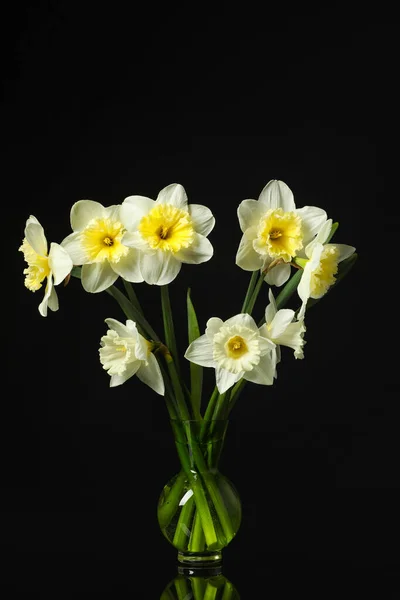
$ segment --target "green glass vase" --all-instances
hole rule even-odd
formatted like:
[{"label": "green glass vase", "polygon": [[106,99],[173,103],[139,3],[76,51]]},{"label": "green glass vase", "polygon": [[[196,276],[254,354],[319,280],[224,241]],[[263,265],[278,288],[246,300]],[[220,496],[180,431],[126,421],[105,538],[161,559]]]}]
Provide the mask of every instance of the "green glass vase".
[{"label": "green glass vase", "polygon": [[177,420],[171,420],[172,429],[181,469],[165,484],[159,499],[157,509],[158,521],[162,532],[166,538],[178,551],[178,562],[186,564],[206,564],[215,563],[222,560],[222,551],[236,535],[240,526],[242,513],[240,497],[235,487],[229,479],[219,471],[219,461],[223,447],[228,424],[228,420]]}]

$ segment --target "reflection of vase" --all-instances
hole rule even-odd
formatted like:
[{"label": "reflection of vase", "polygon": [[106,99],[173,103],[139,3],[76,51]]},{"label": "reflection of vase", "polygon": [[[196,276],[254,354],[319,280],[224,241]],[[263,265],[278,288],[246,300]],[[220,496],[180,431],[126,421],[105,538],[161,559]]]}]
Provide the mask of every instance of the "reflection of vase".
[{"label": "reflection of vase", "polygon": [[217,598],[223,600],[240,600],[239,593],[231,582],[222,574],[221,570],[211,569],[207,570],[187,569],[188,572],[182,571],[168,584],[161,595],[160,600],[217,600]]},{"label": "reflection of vase", "polygon": [[158,502],[158,521],[163,534],[178,551],[178,560],[182,563],[207,563],[220,561],[222,557],[221,550],[226,547],[236,534],[241,523],[241,503],[237,490],[229,480],[219,472],[218,465],[228,424],[228,420],[171,420],[173,433],[181,467],[180,471],[165,485]]}]

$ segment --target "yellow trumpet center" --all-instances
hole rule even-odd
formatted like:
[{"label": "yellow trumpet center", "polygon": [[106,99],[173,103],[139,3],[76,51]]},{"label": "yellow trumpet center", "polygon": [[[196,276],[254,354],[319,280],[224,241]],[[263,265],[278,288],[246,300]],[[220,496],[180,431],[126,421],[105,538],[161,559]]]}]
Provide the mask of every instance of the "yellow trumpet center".
[{"label": "yellow trumpet center", "polygon": [[138,228],[142,236],[147,242],[152,249],[158,249],[175,253],[184,248],[188,248],[193,242],[195,233],[191,217],[188,212],[171,205],[165,204],[159,204],[152,209],[148,214],[141,219]]},{"label": "yellow trumpet center", "polygon": [[315,298],[319,298],[325,294],[330,286],[335,282],[335,276],[338,271],[339,250],[334,246],[328,246],[323,249],[318,267],[312,272],[310,285],[311,297]]},{"label": "yellow trumpet center", "polygon": [[129,248],[123,245],[121,242],[125,229],[121,223],[107,218],[92,219],[82,233],[82,244],[86,251],[88,256],[89,262],[102,262],[106,260],[116,263],[129,252]]},{"label": "yellow trumpet center", "polygon": [[255,249],[262,254],[267,254],[275,259],[282,258],[285,262],[289,262],[303,246],[302,239],[302,232],[301,217],[294,212],[284,212],[281,207],[276,209],[269,209],[265,215],[261,220],[259,226]]},{"label": "yellow trumpet center", "polygon": [[25,261],[28,263],[28,267],[24,269],[23,274],[26,275],[24,284],[29,290],[34,292],[41,288],[43,280],[50,275],[50,270],[48,257],[37,254],[27,241],[25,238],[22,244],[19,249],[19,250],[23,252]]},{"label": "yellow trumpet center", "polygon": [[227,355],[231,358],[237,359],[244,355],[248,351],[248,347],[244,339],[241,336],[237,335],[228,340],[226,345]]}]

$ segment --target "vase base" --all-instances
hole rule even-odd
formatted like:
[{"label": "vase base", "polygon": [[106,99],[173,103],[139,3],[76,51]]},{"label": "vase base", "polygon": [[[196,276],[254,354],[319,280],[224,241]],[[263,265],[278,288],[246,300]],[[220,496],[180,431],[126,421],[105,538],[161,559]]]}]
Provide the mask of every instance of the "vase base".
[{"label": "vase base", "polygon": [[196,565],[201,566],[216,565],[222,561],[222,553],[219,551],[211,551],[209,552],[196,553],[186,552],[178,552],[178,559],[179,563],[187,565]]}]

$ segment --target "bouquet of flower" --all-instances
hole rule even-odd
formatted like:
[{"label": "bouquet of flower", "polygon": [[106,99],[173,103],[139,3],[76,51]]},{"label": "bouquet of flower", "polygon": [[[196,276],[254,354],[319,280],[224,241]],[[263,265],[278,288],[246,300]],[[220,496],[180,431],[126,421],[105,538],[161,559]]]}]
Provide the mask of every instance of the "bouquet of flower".
[{"label": "bouquet of flower", "polygon": [[[227,419],[247,382],[268,386],[274,383],[281,358],[280,346],[293,348],[295,359],[303,359],[307,311],[347,274],[357,258],[354,247],[331,241],[339,225],[331,220],[323,209],[313,206],[296,207],[292,191],[283,181],[271,180],[263,189],[258,199],[243,199],[237,210],[241,235],[236,256],[236,266],[252,273],[240,312],[224,321],[216,316],[210,316],[202,333],[188,288],[187,295],[188,346],[183,356],[191,366],[186,381],[177,347],[168,285],[177,277],[183,264],[200,264],[213,258],[213,247],[208,238],[216,223],[210,208],[190,203],[182,185],[172,184],[161,190],[156,200],[137,195],[129,196],[119,205],[104,206],[93,200],[79,200],[72,206],[70,217],[72,232],[59,244],[52,242],[49,249],[42,225],[33,215],[27,219],[21,250],[28,265],[24,271],[26,288],[34,292],[47,283],[38,310],[43,317],[59,308],[56,286],[68,283],[71,276],[79,278],[85,291],[91,293],[107,292],[116,300],[126,317],[125,323],[113,318],[106,318],[107,329],[100,342],[99,355],[101,365],[110,376],[110,387],[121,385],[134,376],[164,397],[170,417],[182,470],[164,488],[158,504],[158,519],[163,532],[184,557],[216,556],[237,532],[241,518],[240,501],[234,487],[218,472],[218,462],[223,445]],[[135,288],[143,282],[160,287],[164,332],[160,337],[154,330],[138,299]],[[269,285],[268,302],[258,323],[252,315],[261,287]],[[215,388],[206,402],[203,392],[203,367],[215,369]],[[285,306],[295,293],[300,298],[296,311]]]}]

